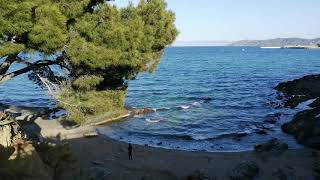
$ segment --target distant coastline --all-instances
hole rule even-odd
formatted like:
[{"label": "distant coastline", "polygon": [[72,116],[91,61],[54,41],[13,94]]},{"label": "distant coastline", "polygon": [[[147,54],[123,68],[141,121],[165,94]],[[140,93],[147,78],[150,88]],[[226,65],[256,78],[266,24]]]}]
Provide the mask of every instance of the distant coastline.
[{"label": "distant coastline", "polygon": [[275,38],[277,39],[258,40],[243,40],[234,42],[228,45],[235,46],[248,46],[267,47],[316,47],[319,43],[320,45],[320,38],[312,39],[292,38]]},{"label": "distant coastline", "polygon": [[276,39],[256,40],[250,40],[230,41],[225,41],[221,40],[215,41],[177,41],[172,45],[169,47],[198,47],[229,46],[238,46],[243,47],[241,46],[262,47],[285,47],[290,46],[294,47],[299,46],[305,46],[309,48],[311,47],[313,48],[320,44],[320,38],[311,39],[295,38],[274,38]]}]

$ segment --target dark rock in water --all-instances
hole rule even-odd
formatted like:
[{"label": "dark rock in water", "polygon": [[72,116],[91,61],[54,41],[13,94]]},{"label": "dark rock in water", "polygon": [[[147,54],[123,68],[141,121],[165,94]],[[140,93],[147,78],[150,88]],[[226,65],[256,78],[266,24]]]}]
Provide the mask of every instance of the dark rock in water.
[{"label": "dark rock in water", "polygon": [[282,104],[278,102],[270,102],[270,104],[273,108],[277,109],[282,108]]},{"label": "dark rock in water", "polygon": [[315,101],[308,105],[309,107],[316,108],[320,108],[320,98],[317,98]]},{"label": "dark rock in water", "polygon": [[205,102],[209,102],[213,100],[213,98],[209,97],[204,97],[201,99]]},{"label": "dark rock in water", "polygon": [[156,112],[156,110],[151,108],[143,108],[139,109],[131,109],[130,112],[131,116],[138,115],[143,115],[152,113]]},{"label": "dark rock in water", "polygon": [[312,96],[298,95],[299,96],[295,96],[287,97],[287,98],[284,102],[285,107],[294,108],[296,107],[301,103],[308,100],[313,98]]},{"label": "dark rock in water", "polygon": [[287,107],[296,107],[300,103],[304,101],[312,99],[317,99],[308,106],[315,108],[300,112],[296,114],[291,122],[286,123],[281,126],[282,130],[286,133],[294,135],[299,144],[303,144],[316,149],[320,149],[320,75],[310,75],[302,78],[287,82],[281,83],[274,89],[276,89],[284,94],[286,99],[285,103]]},{"label": "dark rock in water", "polygon": [[255,131],[256,134],[265,135],[269,134],[268,133],[267,131],[262,129],[259,129]]},{"label": "dark rock in water", "polygon": [[265,123],[274,124],[278,121],[280,120],[281,114],[282,113],[278,113],[274,114],[271,114],[266,116],[264,121]]},{"label": "dark rock in water", "polygon": [[282,143],[278,141],[279,140],[275,138],[263,144],[256,145],[254,148],[255,150],[255,152],[262,153],[274,153],[278,154],[282,153],[287,150],[288,150],[288,145],[286,143]]},{"label": "dark rock in water", "polygon": [[164,143],[160,142],[158,143],[156,144],[158,145],[162,145]]},{"label": "dark rock in water", "polygon": [[276,118],[269,118],[263,121],[266,123],[272,124],[276,124],[277,120]]},{"label": "dark rock in water", "polygon": [[318,108],[314,108],[316,109],[307,110],[300,112],[296,114],[291,122],[286,123],[281,126],[282,130],[286,133],[294,135],[298,143],[307,145],[308,146],[316,149],[320,149],[320,118],[319,113],[320,115],[320,109]]},{"label": "dark rock in water", "polygon": [[266,127],[268,126],[261,124],[256,125],[257,128],[264,130],[272,130],[271,127]]},{"label": "dark rock in water", "polygon": [[259,175],[260,169],[256,163],[252,161],[243,161],[234,168],[232,170],[229,176],[231,180],[251,180],[255,178],[255,177]]},{"label": "dark rock in water", "polygon": [[283,93],[286,97],[285,104],[286,107],[291,107],[291,108],[295,107],[300,103],[307,100],[316,98],[320,97],[320,75],[311,75],[298,79],[278,84],[275,88],[277,90]]}]

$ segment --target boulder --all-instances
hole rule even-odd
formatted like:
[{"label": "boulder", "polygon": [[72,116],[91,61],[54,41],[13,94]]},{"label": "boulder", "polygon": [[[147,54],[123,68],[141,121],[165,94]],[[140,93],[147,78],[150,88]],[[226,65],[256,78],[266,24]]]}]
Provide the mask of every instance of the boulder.
[{"label": "boulder", "polygon": [[152,113],[156,112],[156,110],[151,108],[142,108],[140,109],[132,109],[131,108],[130,113],[132,116],[137,115],[143,115]]},{"label": "boulder", "polygon": [[256,145],[254,148],[256,153],[282,153],[287,150],[288,150],[288,145],[286,143],[282,143],[277,139],[275,138],[263,144]]},{"label": "boulder", "polygon": [[264,120],[265,123],[274,124],[278,121],[280,120],[281,114],[282,113],[278,113],[274,114],[271,114],[266,116]]},{"label": "boulder", "polygon": [[275,89],[283,93],[287,99],[285,102],[285,106],[290,107],[295,107],[300,103],[309,99],[317,98],[320,97],[320,75],[311,75],[303,77],[302,78],[291,81],[280,83],[275,87]]},{"label": "boulder", "polygon": [[258,176],[260,171],[260,169],[257,164],[253,161],[244,161],[240,163],[234,168],[233,168],[229,176],[231,180],[251,180]]},{"label": "boulder", "polygon": [[7,118],[7,114],[3,112],[0,112],[0,121],[5,120]]},{"label": "boulder", "polygon": [[282,125],[282,130],[286,133],[294,135],[298,143],[303,144],[316,149],[320,149],[320,115],[319,117],[320,112],[320,108],[314,108],[316,109],[311,109],[300,112],[295,115],[292,121],[289,122]]},{"label": "boulder", "polygon": [[0,145],[4,147],[8,147],[13,145],[14,144],[16,140],[25,138],[25,134],[22,131],[21,127],[14,121],[9,118],[8,118],[5,120],[0,121]]},{"label": "boulder", "polygon": [[288,107],[296,107],[300,103],[312,99],[317,99],[312,103],[307,106],[313,108],[298,113],[294,116],[293,120],[282,125],[283,132],[294,135],[298,143],[306,145],[311,148],[320,149],[320,75],[311,75],[298,79],[278,84],[275,89],[283,93],[285,97],[285,105]]}]

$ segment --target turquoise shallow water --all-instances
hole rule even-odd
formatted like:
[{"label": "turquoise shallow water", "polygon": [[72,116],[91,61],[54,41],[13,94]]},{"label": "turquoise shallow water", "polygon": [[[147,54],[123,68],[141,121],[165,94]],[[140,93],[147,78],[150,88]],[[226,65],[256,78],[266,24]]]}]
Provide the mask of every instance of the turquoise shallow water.
[{"label": "turquoise shallow water", "polygon": [[[173,47],[166,49],[161,64],[154,74],[142,73],[136,80],[129,82],[129,90],[126,103],[128,107],[148,107],[157,109],[157,112],[143,117],[136,117],[127,121],[115,122],[106,127],[100,128],[100,132],[113,138],[128,142],[179,149],[192,150],[221,151],[239,151],[252,149],[255,144],[263,142],[275,137],[287,142],[291,148],[299,148],[293,138],[281,132],[280,127],[282,123],[291,119],[294,113],[302,109],[302,105],[295,109],[275,109],[272,103],[276,101],[277,93],[273,89],[278,83],[310,74],[320,73],[320,51],[314,50],[265,49],[246,47]],[[55,105],[46,92],[29,81],[26,76],[21,76],[0,87],[0,103],[31,106],[42,106],[51,107]],[[266,119],[272,118],[276,115],[281,116],[275,124],[265,122]],[[262,129],[266,129],[267,135],[257,134]]]}]

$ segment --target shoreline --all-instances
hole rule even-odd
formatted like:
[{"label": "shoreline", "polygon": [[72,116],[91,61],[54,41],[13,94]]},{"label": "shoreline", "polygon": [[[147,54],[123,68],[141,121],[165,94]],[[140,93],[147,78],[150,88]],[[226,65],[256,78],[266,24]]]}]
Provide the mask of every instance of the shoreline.
[{"label": "shoreline", "polygon": [[239,152],[196,152],[148,147],[137,145],[133,145],[133,161],[127,160],[127,143],[122,142],[100,135],[96,137],[68,140],[65,141],[72,147],[73,151],[79,159],[82,168],[89,169],[93,167],[105,169],[106,171],[111,172],[108,176],[111,179],[141,179],[144,177],[147,179],[179,179],[187,177],[198,170],[208,175],[210,178],[225,179],[232,175],[232,171],[239,163],[246,162],[255,162],[259,168],[260,172],[257,179],[269,179],[276,176],[276,172],[281,171],[288,176],[295,177],[299,179],[313,178],[313,167],[315,162],[319,161],[318,155],[311,150],[306,148],[299,150],[289,150],[278,155],[270,154],[258,154],[253,151]]},{"label": "shoreline", "polygon": [[[101,174],[110,179],[156,179],[184,179],[198,171],[205,174],[210,178],[227,179],[232,176],[234,168],[238,165],[244,162],[254,162],[259,169],[258,179],[269,179],[276,176],[278,171],[289,177],[294,177],[300,179],[313,178],[313,167],[316,162],[320,160],[320,153],[316,151],[306,148],[295,150],[290,149],[280,153],[267,152],[261,154],[254,151],[232,152],[216,152],[190,151],[160,148],[138,145],[133,145],[133,161],[128,160],[127,148],[128,143],[119,141],[98,133],[95,126],[82,127],[69,130],[61,131],[62,126],[54,123],[51,121],[37,119],[36,122],[42,130],[41,133],[46,139],[51,139],[55,136],[53,132],[58,133],[60,138],[57,143],[69,144],[73,152],[76,156],[79,162],[81,169],[92,174]],[[94,134],[93,136],[84,136],[89,133]],[[101,180],[101,177],[96,178]]]},{"label": "shoreline", "polygon": [[[179,180],[184,179],[190,179],[190,177],[207,177],[213,179],[233,179],[230,177],[244,177],[243,174],[247,174],[258,179],[268,180],[272,177],[275,179],[282,177],[286,177],[289,179],[313,179],[317,166],[317,162],[320,162],[320,152],[308,148],[304,148],[295,150],[279,149],[279,147],[271,147],[271,150],[265,151],[222,152],[189,151],[137,145],[133,145],[133,160],[129,162],[127,149],[128,143],[119,141],[98,133],[97,128],[100,126],[82,126],[70,129],[66,127],[57,120],[48,120],[43,117],[38,117],[33,121],[25,122],[26,124],[22,126],[24,130],[37,135],[40,142],[48,143],[53,142],[54,146],[65,145],[67,144],[70,148],[72,153],[76,158],[72,166],[77,166],[80,170],[80,176],[90,177],[94,180],[107,179],[119,180],[124,179],[131,179],[135,180],[148,179],[175,179]],[[75,171],[63,171],[67,177]]]}]

